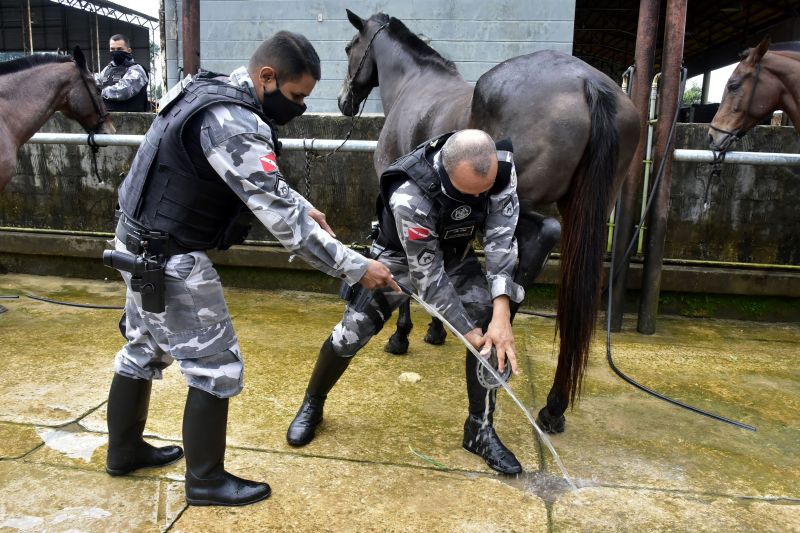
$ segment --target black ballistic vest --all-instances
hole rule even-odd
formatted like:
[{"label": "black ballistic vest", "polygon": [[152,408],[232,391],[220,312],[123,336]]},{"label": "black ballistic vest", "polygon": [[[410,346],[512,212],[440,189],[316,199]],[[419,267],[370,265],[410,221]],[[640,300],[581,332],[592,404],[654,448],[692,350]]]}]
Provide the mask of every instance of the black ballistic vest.
[{"label": "black ballistic vest", "polygon": [[[149,104],[147,98],[147,83],[142,89],[128,100],[114,100],[103,98],[104,105],[108,111],[123,112],[140,112],[149,111]],[[114,85],[120,81],[131,66],[136,64],[136,62],[118,66],[111,63],[105,71],[104,77],[100,79],[100,88],[102,89]]]},{"label": "black ballistic vest", "polygon": [[488,192],[476,197],[459,193],[453,186],[443,167],[439,169],[433,164],[434,157],[441,149],[446,140],[456,132],[450,132],[434,138],[420,145],[410,153],[400,158],[385,169],[380,178],[380,192],[376,208],[379,226],[378,243],[391,250],[402,252],[403,248],[397,230],[394,216],[389,206],[389,199],[402,183],[410,179],[417,184],[438,211],[438,220],[436,230],[442,250],[446,259],[463,255],[479,230],[483,229],[488,211],[488,201],[490,196],[503,190],[509,183],[513,166],[511,154],[513,150],[510,140],[503,140],[496,144],[498,151],[498,170],[494,185]]},{"label": "black ballistic vest", "polygon": [[[119,188],[119,203],[122,211],[147,229],[167,232],[180,246],[193,250],[224,249],[244,241],[252,219],[243,202],[217,174],[206,160],[194,161],[187,150],[187,144],[199,145],[199,135],[184,135],[187,124],[203,110],[214,103],[225,102],[240,105],[252,111],[268,122],[261,109],[248,91],[228,84],[227,78],[211,73],[201,73],[158,113],[137,153],[127,176]],[[192,154],[202,153],[198,146],[190,146]],[[240,213],[248,216],[243,223],[240,218]]]}]

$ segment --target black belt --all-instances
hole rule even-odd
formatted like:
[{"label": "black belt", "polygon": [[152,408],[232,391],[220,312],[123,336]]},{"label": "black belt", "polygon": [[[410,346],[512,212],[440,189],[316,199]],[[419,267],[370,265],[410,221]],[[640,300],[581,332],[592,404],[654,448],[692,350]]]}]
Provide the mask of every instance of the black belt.
[{"label": "black belt", "polygon": [[118,220],[115,232],[116,237],[125,245],[127,250],[135,255],[139,255],[145,250],[145,246],[150,254],[168,257],[175,255],[190,253],[198,250],[185,247],[181,245],[165,232],[148,229],[126,215],[121,211],[117,211]]}]

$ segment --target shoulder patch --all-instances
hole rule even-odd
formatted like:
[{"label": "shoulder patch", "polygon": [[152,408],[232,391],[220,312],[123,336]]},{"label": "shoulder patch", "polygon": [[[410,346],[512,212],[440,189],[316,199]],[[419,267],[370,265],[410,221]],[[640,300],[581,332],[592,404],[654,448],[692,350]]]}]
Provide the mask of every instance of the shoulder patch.
[{"label": "shoulder patch", "polygon": [[417,256],[417,260],[420,266],[425,266],[430,265],[433,261],[435,257],[434,251],[426,248],[420,252]]}]

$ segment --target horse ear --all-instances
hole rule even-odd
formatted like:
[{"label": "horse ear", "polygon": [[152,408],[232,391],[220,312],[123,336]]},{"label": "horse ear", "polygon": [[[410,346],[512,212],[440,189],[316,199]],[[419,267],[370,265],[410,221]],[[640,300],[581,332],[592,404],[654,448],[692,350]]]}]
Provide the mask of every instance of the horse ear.
[{"label": "horse ear", "polygon": [[73,53],[73,58],[76,63],[79,67],[79,68],[83,70],[87,70],[86,60],[84,54],[79,46],[75,46]]},{"label": "horse ear", "polygon": [[758,63],[767,51],[768,51],[771,41],[770,35],[766,35],[756,47],[751,49],[748,58],[749,62],[750,61],[754,64]]},{"label": "horse ear", "polygon": [[362,31],[366,21],[348,9],[346,9],[347,15],[350,22],[357,30]]}]

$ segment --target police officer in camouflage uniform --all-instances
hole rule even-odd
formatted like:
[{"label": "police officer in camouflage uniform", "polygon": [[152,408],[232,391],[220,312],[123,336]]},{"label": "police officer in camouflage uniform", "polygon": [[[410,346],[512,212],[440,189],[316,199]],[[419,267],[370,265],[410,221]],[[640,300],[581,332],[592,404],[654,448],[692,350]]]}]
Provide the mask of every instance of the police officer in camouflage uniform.
[{"label": "police officer in camouflage uniform", "polygon": [[[189,386],[183,421],[183,441],[186,457],[186,499],[192,505],[245,505],[270,496],[270,485],[236,477],[224,470],[228,400],[243,388],[243,359],[223,295],[219,277],[205,251],[214,248],[224,249],[243,240],[249,226],[241,215],[252,214],[288,249],[325,273],[368,288],[396,286],[387,267],[349,249],[333,237],[322,213],[287,185],[277,165],[278,147],[273,124],[284,124],[305,111],[304,101],[320,78],[320,63],[316,52],[304,36],[281,31],[260,45],[248,63],[227,76],[204,73],[171,91],[148,132],[119,191],[119,209],[114,252],[105,252],[118,263],[127,286],[125,334],[128,342],[117,354],[108,404],[109,445],[106,470],[112,475],[121,475],[142,467],[161,466],[181,458],[183,451],[175,445],[157,449],[141,439],[147,416],[151,379],[161,379],[163,370],[175,359]],[[162,305],[152,299],[163,288]],[[163,267],[163,281],[156,277]]]},{"label": "police officer in camouflage uniform", "polygon": [[143,67],[135,62],[128,38],[120,34],[116,34],[110,38],[109,44],[111,61],[100,73],[95,75],[95,80],[101,91],[101,95],[106,109],[110,111],[122,111],[135,112],[150,111],[147,96],[148,77]]},{"label": "police officer in camouflage uniform", "polygon": [[[435,137],[389,166],[381,175],[378,208],[379,234],[371,250],[372,256],[388,266],[399,283],[412,286],[425,302],[433,306],[474,346],[486,352],[496,346],[500,370],[509,362],[516,374],[517,368],[510,318],[510,301],[522,302],[524,289],[512,281],[518,251],[514,235],[519,213],[510,141],[502,141],[496,146],[487,134],[478,130],[464,130]],[[352,295],[342,318],[323,345],[308,385],[304,400],[287,433],[289,445],[303,446],[312,440],[323,416],[323,408],[327,395],[349,364],[352,357],[380,330],[391,314],[408,296],[382,290]],[[469,415],[464,426],[463,448],[483,457],[490,467],[504,474],[521,472],[521,466],[512,452],[503,445],[492,426],[496,391],[484,389],[476,374],[478,360],[467,350],[466,369]],[[487,271],[485,275],[470,245],[478,231],[482,231]]]}]

